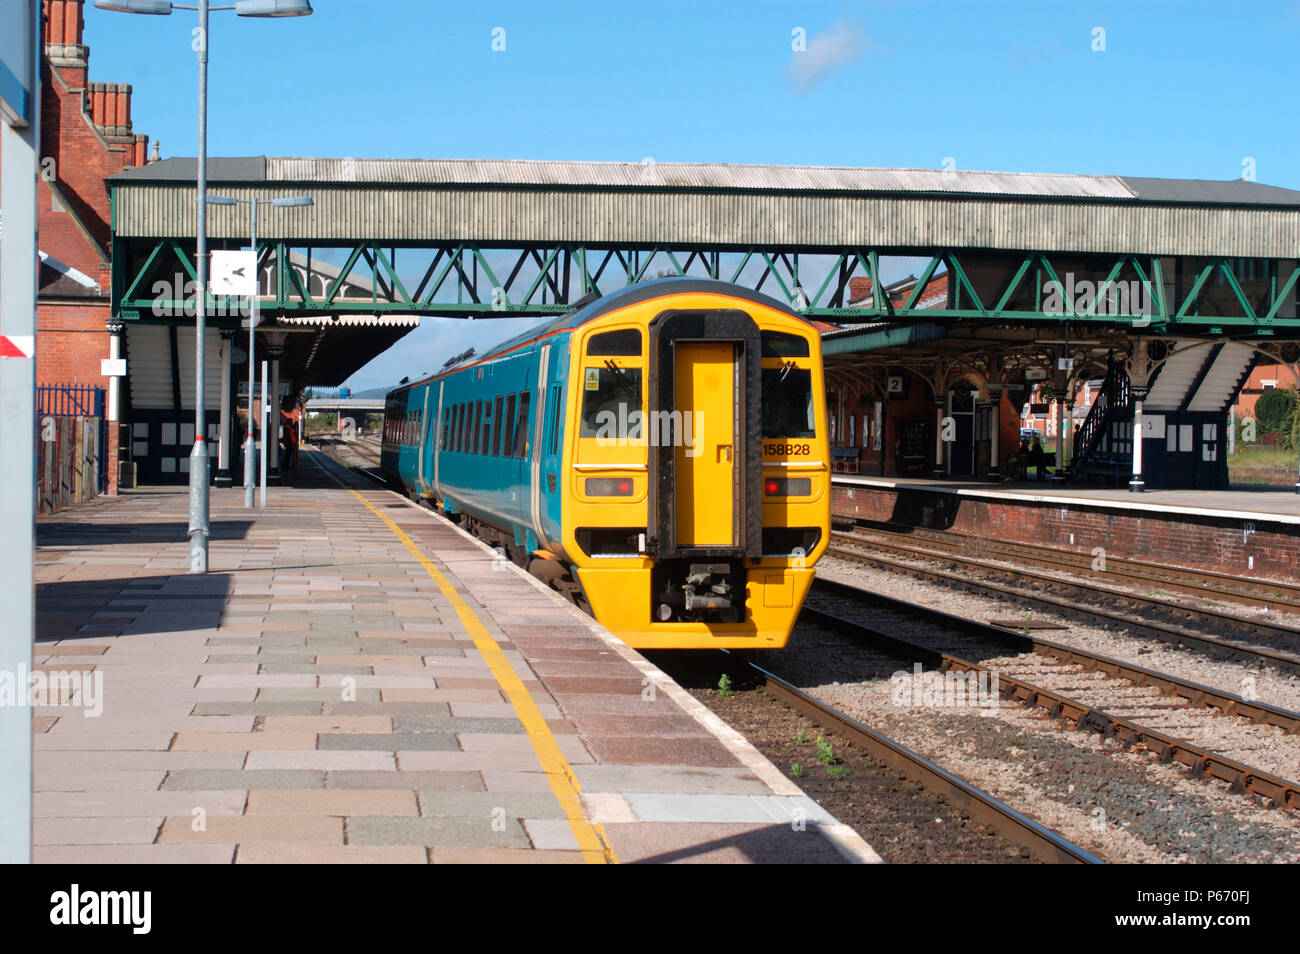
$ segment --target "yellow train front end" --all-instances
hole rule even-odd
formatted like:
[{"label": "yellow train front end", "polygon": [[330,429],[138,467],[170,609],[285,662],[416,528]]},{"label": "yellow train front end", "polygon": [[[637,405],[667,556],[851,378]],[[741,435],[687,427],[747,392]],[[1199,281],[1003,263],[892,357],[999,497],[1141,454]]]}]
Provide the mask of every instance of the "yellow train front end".
[{"label": "yellow train front end", "polygon": [[606,313],[575,330],[571,346],[565,436],[564,549],[597,619],[631,646],[649,649],[774,649],[786,643],[829,537],[830,475],[820,343],[816,329],[776,303],[733,286],[691,281],[689,290],[673,291]]}]

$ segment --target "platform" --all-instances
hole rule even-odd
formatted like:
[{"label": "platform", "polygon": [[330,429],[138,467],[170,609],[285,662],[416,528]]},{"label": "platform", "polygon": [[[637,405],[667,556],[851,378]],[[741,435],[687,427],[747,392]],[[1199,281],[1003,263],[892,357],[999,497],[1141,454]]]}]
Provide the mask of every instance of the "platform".
[{"label": "platform", "polygon": [[830,816],[709,711],[580,611],[446,521],[304,449],[298,485],[271,488],[266,511],[245,510],[240,489],[213,491],[209,574],[187,573],[186,488],[152,488],[98,500],[38,522],[36,663],[59,688],[35,711],[34,859],[39,862],[251,863],[262,862],[834,862],[879,860],[862,839]]},{"label": "platform", "polygon": [[1294,579],[1300,575],[1300,493],[1271,487],[1241,486],[1229,491],[1187,490],[1151,490],[1136,494],[1130,490],[1033,481],[995,484],[988,482],[891,478],[838,474],[833,477],[832,508],[835,517],[951,531],[1002,540],[1060,546],[1091,552],[1099,546],[1112,556],[1169,563],[1267,579]]},{"label": "platform", "polygon": [[936,480],[836,474],[833,479],[836,485],[924,490],[987,499],[1014,498],[1028,501],[1092,507],[1107,506],[1117,509],[1165,512],[1300,525],[1300,496],[1294,489],[1259,485],[1235,485],[1229,490],[1147,490],[1137,494],[1124,488],[1088,486],[1047,480],[994,483],[986,481]]}]

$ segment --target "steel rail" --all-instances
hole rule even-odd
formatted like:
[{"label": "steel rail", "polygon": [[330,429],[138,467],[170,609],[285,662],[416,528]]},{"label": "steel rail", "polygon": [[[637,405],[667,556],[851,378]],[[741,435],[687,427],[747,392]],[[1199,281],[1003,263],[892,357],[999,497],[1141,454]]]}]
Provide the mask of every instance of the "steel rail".
[{"label": "steel rail", "polygon": [[[1283,581],[1257,579],[1208,570],[1106,555],[1105,574],[1133,580],[1144,586],[1156,582],[1171,591],[1253,606],[1264,605],[1271,609],[1300,614],[1300,585]],[[1093,555],[1049,545],[975,538],[960,534],[872,521],[859,521],[858,526],[869,533],[893,537],[897,545],[910,546],[899,538],[922,540],[941,547],[950,547],[972,557],[1001,554],[1008,558],[1028,559],[1047,565],[1076,570],[1091,569]],[[857,537],[864,542],[880,543],[879,537]],[[841,530],[835,533],[851,539],[858,535]]]},{"label": "steel rail", "polygon": [[751,662],[750,666],[761,675],[770,694],[819,722],[830,723],[834,730],[850,738],[854,744],[894,770],[919,783],[927,790],[940,795],[1009,841],[1052,863],[1103,864],[1103,861],[1058,833],[1041,825],[994,797],[909,749]]},{"label": "steel rail", "polygon": [[[874,626],[805,604],[801,616],[849,635],[868,638],[910,658],[917,658],[939,667],[996,675],[1001,694],[1073,721],[1076,728],[1091,728],[1131,746],[1142,746],[1156,753],[1163,761],[1176,761],[1190,768],[1194,776],[1207,775],[1227,782],[1236,790],[1261,795],[1284,807],[1300,810],[1300,784],[1267,773],[1195,745],[1084,704],[1072,698],[951,653],[934,649],[883,631]],[[835,587],[862,602],[873,602],[970,633],[982,634],[1003,645],[1038,644],[1042,653],[1055,656],[1058,650],[1069,655],[1056,657],[1082,664],[1092,656],[1099,671],[1111,672],[1129,679],[1161,688],[1162,683],[1177,687],[1176,694],[1194,704],[1216,708],[1236,715],[1264,721],[1295,731],[1300,715],[1115,660],[1030,637],[1015,632],[841,584],[817,580],[817,588]]]},{"label": "steel rail", "polygon": [[[986,580],[978,580],[937,569],[896,562],[885,556],[833,546],[828,549],[828,554],[857,562],[875,565],[885,569],[923,577],[987,596],[1002,597],[1047,607],[1098,623],[1119,625],[1131,631],[1179,646],[1187,646],[1228,658],[1269,665],[1287,673],[1300,674],[1300,655],[1253,647],[1170,624],[1138,619],[1097,606],[1080,603],[1044,593],[1034,593]],[[1119,591],[1112,592],[1088,584],[1051,577],[1039,577],[1043,583],[1091,592],[1103,592],[1118,598],[1141,601],[1145,598]],[[1033,579],[1036,574],[1005,568],[986,568],[1016,576]],[[1239,625],[1251,625],[1251,621],[1223,613],[1223,621]],[[1285,628],[1287,637],[1300,640],[1300,632]],[[1181,612],[1198,613],[1202,611],[1179,607]],[[943,559],[961,560],[945,555]]]}]

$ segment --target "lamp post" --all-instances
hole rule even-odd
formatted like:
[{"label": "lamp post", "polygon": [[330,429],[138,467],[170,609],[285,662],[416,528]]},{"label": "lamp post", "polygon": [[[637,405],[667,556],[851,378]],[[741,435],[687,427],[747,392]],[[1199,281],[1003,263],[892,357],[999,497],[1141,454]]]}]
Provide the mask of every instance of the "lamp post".
[{"label": "lamp post", "polygon": [[198,11],[199,20],[198,53],[198,115],[196,264],[197,268],[196,316],[195,443],[190,457],[189,480],[189,503],[190,573],[206,573],[208,568],[209,502],[209,476],[210,464],[206,441],[205,386],[205,349],[207,290],[206,191],[207,85],[209,10],[234,10],[237,15],[255,17],[285,17],[309,15],[313,12],[309,0],[238,0],[233,4],[210,5],[209,0],[199,0],[197,6],[161,0],[94,0],[97,8],[111,11],[152,15],[168,15],[175,9]]},{"label": "lamp post", "polygon": [[[251,297],[248,349],[248,394],[247,398],[248,430],[246,438],[244,468],[245,487],[244,500],[246,509],[254,507],[254,490],[256,483],[254,460],[255,447],[253,426],[254,416],[254,376],[255,330],[258,323],[258,290],[259,275],[257,264],[257,221],[259,204],[277,207],[301,207],[314,205],[312,197],[303,196],[266,199],[242,199],[225,196],[207,196],[207,202],[212,205],[229,206],[245,204],[250,206],[251,228],[251,246],[254,258],[254,293]],[[266,435],[263,434],[263,453],[266,454]],[[268,396],[264,394],[263,399],[268,401]]]}]

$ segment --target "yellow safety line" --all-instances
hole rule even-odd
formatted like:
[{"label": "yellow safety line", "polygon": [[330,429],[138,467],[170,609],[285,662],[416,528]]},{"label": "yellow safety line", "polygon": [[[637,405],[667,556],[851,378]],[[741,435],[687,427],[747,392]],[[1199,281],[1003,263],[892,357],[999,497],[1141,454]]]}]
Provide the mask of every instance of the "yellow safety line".
[{"label": "yellow safety line", "polygon": [[528,736],[553,792],[565,814],[584,859],[593,864],[617,863],[618,859],[601,826],[587,820],[579,795],[581,786],[540,711],[498,644],[475,613],[450,582],[392,520],[373,506],[356,490],[349,489],[368,509],[382,520],[420,563],[452,605],[502,690],[509,699]]}]

